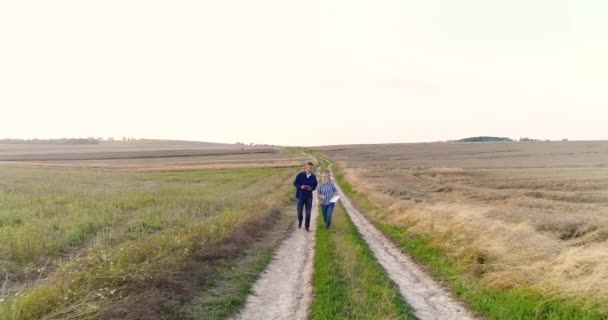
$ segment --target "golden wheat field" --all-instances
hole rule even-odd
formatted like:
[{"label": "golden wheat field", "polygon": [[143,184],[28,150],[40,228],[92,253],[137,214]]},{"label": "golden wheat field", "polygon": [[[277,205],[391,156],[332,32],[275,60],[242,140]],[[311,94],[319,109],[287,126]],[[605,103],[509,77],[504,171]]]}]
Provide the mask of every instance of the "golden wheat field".
[{"label": "golden wheat field", "polygon": [[553,296],[588,301],[608,301],[608,167],[608,142],[511,142],[507,143],[441,143],[319,147],[322,153],[336,162],[349,182],[379,205],[387,208],[380,220],[416,234],[431,236],[435,244],[443,249],[486,286],[499,289],[531,287]]}]

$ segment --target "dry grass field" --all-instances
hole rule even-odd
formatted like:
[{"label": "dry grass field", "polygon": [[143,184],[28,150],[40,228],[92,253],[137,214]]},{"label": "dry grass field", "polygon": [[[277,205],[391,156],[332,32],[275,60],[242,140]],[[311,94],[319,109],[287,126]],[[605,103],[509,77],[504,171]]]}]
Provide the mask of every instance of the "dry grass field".
[{"label": "dry grass field", "polygon": [[[0,145],[0,215],[0,319],[225,319],[238,311],[258,275],[270,261],[273,251],[293,225],[290,198],[294,195],[290,180],[307,158],[302,149],[263,149],[202,143],[153,141],[124,142],[94,145]],[[335,163],[341,187],[378,227],[454,290],[473,310],[489,319],[607,319],[608,309],[608,169],[608,142],[514,142],[506,143],[446,143],[334,146],[314,148]],[[327,295],[316,297],[312,316],[347,314],[352,298],[370,294],[367,303],[381,303],[396,292],[350,222],[337,210],[335,229],[318,237],[316,261],[329,261],[316,266],[315,290],[327,288]],[[394,310],[374,309],[389,314],[407,314],[407,306],[396,300]],[[360,257],[354,260],[338,259],[339,263],[327,263],[345,252]],[[340,274],[324,265],[344,271],[357,265],[355,272]]]},{"label": "dry grass field", "polygon": [[163,140],[136,140],[134,141],[115,141],[111,142],[107,141],[94,144],[69,144],[47,143],[33,144],[35,143],[7,143],[0,140],[0,156],[4,157],[11,156],[30,156],[37,155],[42,156],[46,155],[67,154],[81,154],[86,155],[123,152],[132,153],[147,151],[157,152],[183,150],[195,150],[208,152],[211,150],[217,150],[232,151],[241,150],[242,147],[247,150],[256,148],[246,146],[242,146],[234,144],[229,144],[189,141]]},{"label": "dry grass field", "polygon": [[456,266],[480,282],[482,286],[500,290],[531,288],[544,294],[548,299],[563,298],[585,305],[599,306],[605,313],[608,305],[608,166],[608,142],[537,142],[513,143],[445,143],[319,147],[322,153],[337,163],[345,178],[357,192],[367,195],[370,200],[383,209],[372,212],[373,219],[416,235],[428,237],[434,246],[440,248]]},{"label": "dry grass field", "polygon": [[[169,143],[134,144],[130,149],[120,143],[111,152],[121,153],[121,159],[101,159],[100,153],[109,152],[108,146],[10,146],[0,152],[11,156],[29,154],[44,159],[50,154],[62,154],[66,160],[40,161],[8,161],[0,165],[0,319],[167,319],[224,318],[237,310],[244,300],[252,283],[270,260],[274,249],[292,224],[285,208],[292,196],[291,180],[297,169],[292,165],[303,156],[286,152],[232,149],[211,149],[203,143],[196,151],[210,156],[192,155],[166,157],[163,152],[188,147],[179,143],[172,147]],[[140,159],[137,152],[144,150],[160,157]],[[74,153],[91,159],[75,160]],[[227,151],[219,154],[208,150]]]},{"label": "dry grass field", "polygon": [[15,167],[71,167],[135,171],[191,170],[196,169],[259,168],[264,167],[289,167],[299,165],[306,159],[299,154],[290,154],[276,148],[242,146],[242,145],[199,142],[155,140],[145,140],[141,141],[131,141],[105,142],[93,145],[5,144],[0,143],[0,165]]}]

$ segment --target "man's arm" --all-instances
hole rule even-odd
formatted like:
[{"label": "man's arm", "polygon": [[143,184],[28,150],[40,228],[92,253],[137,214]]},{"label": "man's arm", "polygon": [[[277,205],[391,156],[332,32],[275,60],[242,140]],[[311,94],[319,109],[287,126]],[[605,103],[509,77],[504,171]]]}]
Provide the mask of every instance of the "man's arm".
[{"label": "man's arm", "polygon": [[302,188],[306,185],[303,185],[301,181],[303,176],[303,174],[301,173],[299,173],[294,181],[294,187],[295,187],[299,190],[304,190],[304,188]]},{"label": "man's arm", "polygon": [[311,185],[312,191],[316,190],[318,183],[316,177],[317,176],[313,176],[314,180],[313,178],[313,184]]},{"label": "man's arm", "polygon": [[295,179],[293,183],[294,187],[296,187],[298,190],[301,189],[300,174],[298,174]]}]

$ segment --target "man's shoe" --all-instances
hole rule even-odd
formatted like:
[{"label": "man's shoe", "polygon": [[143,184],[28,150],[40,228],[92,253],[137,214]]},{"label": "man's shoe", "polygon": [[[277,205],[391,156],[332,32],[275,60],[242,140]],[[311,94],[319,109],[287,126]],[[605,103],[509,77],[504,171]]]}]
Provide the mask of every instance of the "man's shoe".
[{"label": "man's shoe", "polygon": [[309,232],[310,232],[309,228],[307,226],[306,231]]}]

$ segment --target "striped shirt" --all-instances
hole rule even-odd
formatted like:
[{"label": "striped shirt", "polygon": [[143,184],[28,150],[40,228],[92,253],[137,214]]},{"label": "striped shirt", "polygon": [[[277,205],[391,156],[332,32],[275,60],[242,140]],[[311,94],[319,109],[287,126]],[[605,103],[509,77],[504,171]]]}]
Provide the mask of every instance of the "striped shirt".
[{"label": "striped shirt", "polygon": [[330,199],[332,199],[338,192],[337,188],[336,187],[332,181],[329,181],[325,183],[321,183],[318,188],[319,198],[321,201],[321,205],[326,205],[330,204]]}]

